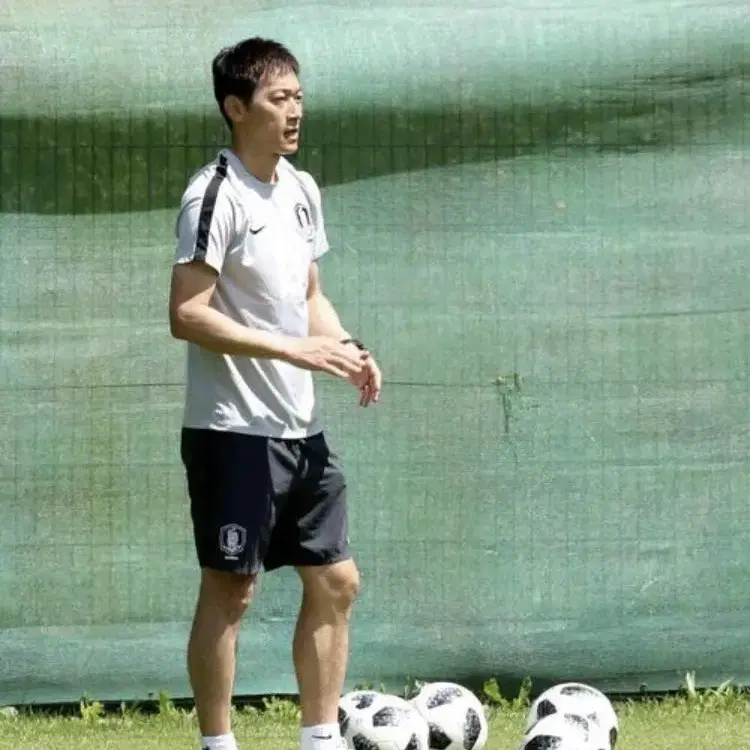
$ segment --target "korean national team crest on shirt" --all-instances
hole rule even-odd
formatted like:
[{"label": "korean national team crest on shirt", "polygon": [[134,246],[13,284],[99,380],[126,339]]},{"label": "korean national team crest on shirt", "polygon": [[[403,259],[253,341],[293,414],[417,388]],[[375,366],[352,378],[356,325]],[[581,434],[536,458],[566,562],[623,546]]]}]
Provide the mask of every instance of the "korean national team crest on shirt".
[{"label": "korean national team crest on shirt", "polygon": [[237,524],[228,524],[221,527],[219,533],[219,545],[221,550],[225,555],[228,560],[236,559],[239,554],[244,551],[246,542],[247,533],[245,528]]},{"label": "korean national team crest on shirt", "polygon": [[311,241],[315,235],[315,227],[312,218],[310,208],[302,203],[295,203],[294,210],[298,231],[306,241]]}]

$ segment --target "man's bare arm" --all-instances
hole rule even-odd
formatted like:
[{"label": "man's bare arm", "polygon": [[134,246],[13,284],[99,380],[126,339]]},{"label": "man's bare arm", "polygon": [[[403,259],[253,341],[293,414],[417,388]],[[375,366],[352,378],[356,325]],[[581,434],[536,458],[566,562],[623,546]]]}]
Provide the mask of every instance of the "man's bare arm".
[{"label": "man's bare arm", "polygon": [[[339,341],[352,340],[350,334],[343,328],[338,315],[329,299],[324,295],[322,291],[317,263],[313,262],[310,267],[308,287],[309,327],[311,335],[334,337]],[[350,382],[359,388],[361,396],[359,405],[366,406],[372,402],[379,402],[382,384],[382,375],[378,366],[373,357],[367,351],[361,351],[365,355],[364,368],[361,373],[349,377]],[[346,345],[352,349],[358,349],[358,344],[351,343]]]},{"label": "man's bare arm", "polygon": [[255,358],[270,358],[287,359],[291,342],[289,338],[263,331],[251,329],[238,323],[209,305],[218,277],[216,271],[203,262],[196,262],[175,265],[172,274],[169,308],[170,329],[173,337],[192,342],[218,354],[242,355]]},{"label": "man's bare arm", "polygon": [[192,342],[218,354],[242,355],[253,358],[281,359],[303,369],[322,371],[339,378],[348,378],[358,374],[363,370],[366,354],[358,351],[354,352],[338,341],[324,336],[312,336],[304,338],[290,337],[250,328],[238,323],[209,305],[216,285],[217,272],[203,262],[174,265],[170,292],[169,313],[171,334],[176,338]]},{"label": "man's bare arm", "polygon": [[307,295],[309,312],[309,329],[310,335],[330,336],[340,341],[351,337],[343,327],[336,311],[329,299],[324,295],[321,286],[318,265],[315,261],[310,266]]}]

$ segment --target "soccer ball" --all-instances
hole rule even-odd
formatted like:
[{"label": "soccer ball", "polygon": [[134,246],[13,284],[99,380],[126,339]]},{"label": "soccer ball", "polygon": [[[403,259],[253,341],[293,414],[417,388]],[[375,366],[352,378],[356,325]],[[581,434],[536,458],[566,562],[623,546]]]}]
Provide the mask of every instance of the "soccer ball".
[{"label": "soccer ball", "polygon": [[460,685],[448,682],[437,682],[425,684],[411,702],[425,719],[429,727],[429,747],[433,750],[482,750],[488,738],[488,726],[484,710],[479,700],[472,692]]},{"label": "soccer ball", "polygon": [[527,731],[542,718],[558,713],[562,713],[584,717],[598,725],[607,736],[610,750],[614,750],[617,740],[619,729],[618,718],[610,701],[602,692],[590,686],[580,683],[569,682],[556,685],[550,688],[539,696],[530,707],[527,718],[526,727]]},{"label": "soccer ball", "polygon": [[363,690],[348,693],[340,698],[338,716],[340,731],[350,750],[428,750],[428,727],[424,720],[410,703],[399,697],[375,691]]},{"label": "soccer ball", "polygon": [[583,717],[569,714],[555,713],[540,719],[525,735],[518,750],[609,750],[608,739],[599,726]]}]

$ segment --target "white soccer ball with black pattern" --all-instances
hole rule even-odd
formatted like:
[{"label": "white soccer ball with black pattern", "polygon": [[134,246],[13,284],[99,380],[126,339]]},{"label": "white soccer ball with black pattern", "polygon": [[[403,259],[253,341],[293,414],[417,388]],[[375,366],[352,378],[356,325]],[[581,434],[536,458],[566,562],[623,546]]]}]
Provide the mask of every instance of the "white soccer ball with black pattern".
[{"label": "white soccer ball with black pattern", "polygon": [[611,702],[601,691],[583,683],[569,682],[555,685],[544,692],[533,702],[529,710],[526,723],[526,731],[544,717],[559,713],[581,716],[597,724],[607,736],[610,750],[614,750],[618,738],[619,726],[618,718]]},{"label": "white soccer ball with black pattern", "polygon": [[526,734],[520,744],[518,750],[609,750],[609,741],[603,730],[594,723],[583,717],[560,713],[555,713],[540,719]]},{"label": "white soccer ball with black pattern", "polygon": [[427,722],[429,729],[429,745],[432,750],[482,750],[488,739],[488,724],[482,704],[472,692],[460,685],[449,682],[426,683],[411,701]]},{"label": "white soccer ball with black pattern", "polygon": [[351,750],[428,750],[428,727],[426,722],[409,702],[397,696],[370,690],[351,691],[340,698],[338,720],[341,734]]}]

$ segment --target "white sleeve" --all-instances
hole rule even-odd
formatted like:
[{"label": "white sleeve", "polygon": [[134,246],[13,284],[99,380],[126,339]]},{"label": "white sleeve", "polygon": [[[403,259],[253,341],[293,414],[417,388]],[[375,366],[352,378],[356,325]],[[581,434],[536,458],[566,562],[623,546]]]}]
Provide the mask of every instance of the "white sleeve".
[{"label": "white sleeve", "polygon": [[313,260],[317,260],[328,251],[330,247],[327,236],[323,214],[321,193],[319,188],[313,177],[309,173],[301,172],[299,174],[302,180],[312,206],[313,212],[315,217],[316,231],[315,242],[313,254]]},{"label": "white sleeve", "polygon": [[174,261],[178,265],[202,260],[220,274],[227,251],[233,239],[235,222],[234,209],[222,186],[221,181],[215,178],[201,191],[188,189],[184,194],[176,224],[177,246]]}]

